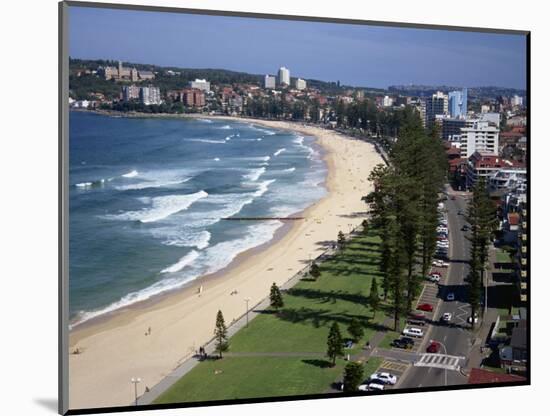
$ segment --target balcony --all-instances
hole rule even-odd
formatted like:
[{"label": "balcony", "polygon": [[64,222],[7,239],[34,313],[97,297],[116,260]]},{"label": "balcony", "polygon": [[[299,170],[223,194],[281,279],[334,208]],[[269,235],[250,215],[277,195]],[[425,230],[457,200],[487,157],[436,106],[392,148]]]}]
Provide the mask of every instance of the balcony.
[{"label": "balcony", "polygon": [[527,277],[527,272],[526,270],[522,270],[520,274],[520,275],[522,279],[526,279]]}]

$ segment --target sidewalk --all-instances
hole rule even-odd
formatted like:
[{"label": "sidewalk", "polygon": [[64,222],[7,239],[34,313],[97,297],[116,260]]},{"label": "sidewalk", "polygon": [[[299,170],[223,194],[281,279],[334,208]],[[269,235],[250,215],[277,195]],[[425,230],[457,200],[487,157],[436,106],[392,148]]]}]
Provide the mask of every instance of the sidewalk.
[{"label": "sidewalk", "polygon": [[[491,351],[484,348],[487,341],[490,336],[490,331],[498,316],[498,310],[493,308],[487,308],[487,311],[479,328],[475,330],[473,334],[475,337],[474,342],[469,353],[466,365],[462,372],[465,376],[469,375],[472,368],[480,368],[483,360],[490,355]],[[490,266],[486,272],[488,273],[487,282],[488,287],[495,285],[495,283],[492,278],[492,274],[496,260],[496,250],[492,246],[489,251],[489,264]]]}]

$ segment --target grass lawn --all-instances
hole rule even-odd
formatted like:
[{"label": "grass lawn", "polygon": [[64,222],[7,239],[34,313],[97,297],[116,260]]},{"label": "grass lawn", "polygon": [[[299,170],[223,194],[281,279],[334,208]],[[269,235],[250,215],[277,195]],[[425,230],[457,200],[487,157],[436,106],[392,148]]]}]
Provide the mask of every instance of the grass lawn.
[{"label": "grass lawn", "polygon": [[[339,359],[335,367],[326,367],[326,362],[309,358],[287,357],[227,357],[221,360],[210,360],[202,363],[177,382],[165,393],[156,400],[155,404],[253,398],[327,393],[332,383],[341,379],[346,361]],[[380,366],[382,359],[378,357],[372,357],[364,367],[364,379],[368,377]]]},{"label": "grass lawn", "polygon": [[[378,276],[381,289],[381,280],[379,269],[379,237],[372,231],[367,235],[358,236],[348,243],[344,249],[331,259],[320,264],[321,276],[316,280],[303,280],[283,294],[284,306],[281,311],[268,310],[251,321],[249,327],[240,331],[231,338],[229,352],[234,353],[258,352],[263,353],[325,353],[328,331],[333,322],[338,322],[343,338],[349,337],[347,328],[352,318],[357,318],[363,325],[365,334],[361,341],[345,353],[354,354],[379,329],[385,318],[383,311],[378,311],[374,321],[367,300],[373,278]],[[308,394],[327,392],[333,382],[341,378],[346,361],[338,360],[335,368],[329,368],[324,358],[276,356],[232,356],[221,360],[202,362],[158,399],[155,403],[167,403]],[[380,359],[370,358],[365,371],[366,377],[380,365]]]},{"label": "grass lawn", "polygon": [[175,384],[164,394],[155,401],[155,403],[166,403],[202,401],[214,400],[310,394],[326,392],[343,371],[344,360],[338,360],[338,364],[332,368],[326,368],[315,359],[292,357],[228,357],[223,359],[203,362]]},{"label": "grass lawn", "polygon": [[363,324],[365,335],[357,347],[345,352],[355,353],[359,346],[365,343],[384,321],[385,315],[382,311],[377,312],[376,319],[372,319],[372,312],[366,303],[373,277],[379,274],[378,267],[379,254],[376,250],[379,242],[375,235],[357,237],[338,255],[320,265],[321,275],[316,281],[303,280],[283,295],[285,307],[278,313],[270,309],[250,322],[249,328],[239,331],[230,341],[230,352],[325,352],[329,329],[333,322],[338,322],[343,337],[350,337],[346,329],[352,318],[356,318]]},{"label": "grass lawn", "polygon": [[496,249],[496,261],[499,263],[509,263],[512,261],[510,257],[509,253],[501,249]]}]

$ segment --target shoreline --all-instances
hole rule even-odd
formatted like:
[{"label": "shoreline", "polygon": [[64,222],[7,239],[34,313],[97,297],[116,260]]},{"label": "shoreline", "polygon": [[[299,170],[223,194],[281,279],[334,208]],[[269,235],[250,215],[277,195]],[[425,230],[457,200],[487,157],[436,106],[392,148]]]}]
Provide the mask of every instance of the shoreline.
[{"label": "shoreline", "polygon": [[[99,324],[103,323],[123,313],[136,309],[138,310],[153,306],[167,297],[187,291],[191,291],[191,293],[196,293],[201,285],[214,281],[230,271],[253,254],[261,252],[268,249],[272,244],[276,244],[284,235],[292,230],[297,224],[289,222],[283,222],[282,226],[276,230],[272,238],[265,242],[237,254],[233,260],[227,265],[215,272],[199,276],[177,288],[170,289],[153,295],[149,298],[126,305],[111,311],[105,312],[80,322],[73,322],[69,321],[69,334],[71,335],[79,330]],[[328,172],[321,184],[328,194],[301,210],[291,214],[288,216],[305,216],[308,210],[317,204],[330,193],[328,186],[328,178],[330,171],[327,159],[326,151],[317,141],[317,137],[305,132],[303,134],[314,138],[313,146],[317,148]],[[226,116],[212,117],[201,117],[199,118],[217,119],[228,121],[239,121],[247,123],[253,123],[251,119],[238,119],[234,117]],[[278,130],[282,130],[294,132],[298,130],[277,127]],[[264,125],[260,123],[254,123],[265,127],[276,128],[271,125]],[[73,344],[70,339],[69,348]],[[100,115],[111,116],[110,114],[105,114]],[[156,118],[163,118],[160,115]]]},{"label": "shoreline", "polygon": [[[129,378],[138,376],[142,378],[139,395],[147,387],[151,388],[212,337],[214,317],[218,309],[223,311],[228,325],[245,311],[244,298],[249,297],[253,306],[268,296],[270,283],[283,284],[304,267],[324,249],[320,242],[334,241],[339,230],[346,232],[352,226],[357,226],[365,217],[366,206],[359,198],[369,192],[370,185],[366,179],[371,169],[382,161],[372,145],[329,130],[291,122],[250,119],[235,117],[198,115],[198,118],[223,119],[250,123],[283,130],[289,130],[315,138],[315,143],[323,149],[327,172],[325,184],[328,194],[303,211],[304,220],[281,226],[270,241],[241,253],[225,268],[215,273],[197,278],[188,285],[129,306],[80,324],[70,331],[69,369],[70,408],[129,405],[133,396],[126,391]],[[202,294],[197,294],[199,285],[204,287]],[[70,354],[77,347],[81,354]],[[184,119],[189,115],[173,115]],[[146,335],[148,328],[152,328],[151,335]]]}]

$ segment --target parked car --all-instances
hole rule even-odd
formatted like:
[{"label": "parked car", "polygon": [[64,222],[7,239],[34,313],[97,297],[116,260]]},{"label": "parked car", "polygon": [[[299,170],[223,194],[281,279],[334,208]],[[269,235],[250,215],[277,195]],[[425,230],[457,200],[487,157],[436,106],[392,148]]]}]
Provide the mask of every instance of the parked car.
[{"label": "parked car", "polygon": [[409,337],[404,336],[400,338],[402,342],[410,344],[410,345],[414,345],[414,339]]},{"label": "parked car", "polygon": [[349,340],[348,340],[344,342],[344,348],[347,349],[351,349],[353,346],[353,341]]},{"label": "parked car", "polygon": [[462,226],[461,230],[464,231],[469,231],[470,227],[466,224]]},{"label": "parked car", "polygon": [[447,294],[446,299],[448,301],[453,301],[455,300],[455,296],[453,292],[451,292]]},{"label": "parked car", "polygon": [[418,312],[412,312],[408,315],[413,319],[420,320],[424,320],[426,319],[426,315],[424,313]]},{"label": "parked car", "polygon": [[367,391],[379,391],[384,390],[384,385],[379,383],[374,382],[370,382],[367,387]]},{"label": "parked car", "polygon": [[418,304],[417,309],[420,310],[430,312],[434,311],[433,310],[433,305],[426,303],[424,303],[419,305]]},{"label": "parked car", "polygon": [[435,341],[431,341],[426,350],[429,353],[438,353],[441,347],[441,345],[439,342]]},{"label": "parked car", "polygon": [[426,278],[430,281],[435,283],[440,281],[441,277],[440,275],[435,274],[431,274]]},{"label": "parked car", "polygon": [[434,260],[432,263],[433,266],[438,267],[448,267],[449,265],[449,264],[441,260]]},{"label": "parked car", "polygon": [[449,312],[445,312],[441,317],[441,321],[447,323],[449,323],[450,322],[452,318],[452,314]]},{"label": "parked car", "polygon": [[403,335],[413,337],[423,337],[424,333],[423,332],[420,328],[412,327],[406,327],[402,332]]},{"label": "parked car", "polygon": [[424,326],[426,324],[425,320],[420,320],[410,319],[410,317],[407,321],[407,324],[419,326]]},{"label": "parked car", "polygon": [[[399,338],[392,341],[391,346],[396,347],[394,348],[408,349],[412,349],[414,345],[414,341],[410,338],[402,337],[403,338]],[[407,340],[411,340],[413,342],[412,343],[405,341]]]},{"label": "parked car", "polygon": [[386,384],[395,385],[397,381],[397,377],[394,375],[388,372],[377,372],[372,374],[369,378],[370,381],[376,381],[374,380],[380,381],[384,384]]}]

